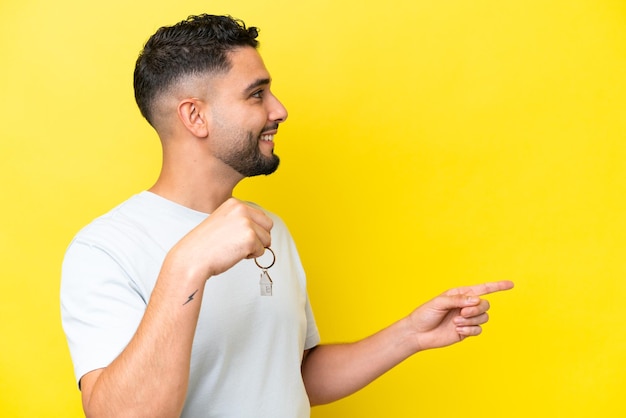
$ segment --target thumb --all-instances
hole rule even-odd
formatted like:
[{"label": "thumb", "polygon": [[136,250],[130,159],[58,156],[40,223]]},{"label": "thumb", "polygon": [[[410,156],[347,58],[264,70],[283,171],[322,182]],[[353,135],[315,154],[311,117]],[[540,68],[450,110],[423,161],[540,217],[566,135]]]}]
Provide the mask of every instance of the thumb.
[{"label": "thumb", "polygon": [[444,311],[478,305],[480,303],[480,299],[478,296],[468,293],[469,294],[442,295],[432,301],[435,309]]}]

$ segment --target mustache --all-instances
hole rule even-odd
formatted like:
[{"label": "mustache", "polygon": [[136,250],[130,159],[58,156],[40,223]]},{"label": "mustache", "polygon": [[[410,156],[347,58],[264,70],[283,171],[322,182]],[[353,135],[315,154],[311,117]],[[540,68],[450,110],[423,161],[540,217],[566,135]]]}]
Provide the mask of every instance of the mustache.
[{"label": "mustache", "polygon": [[278,129],[279,125],[279,123],[273,123],[273,124],[266,126],[265,126],[261,132],[262,135],[265,132],[276,130]]}]

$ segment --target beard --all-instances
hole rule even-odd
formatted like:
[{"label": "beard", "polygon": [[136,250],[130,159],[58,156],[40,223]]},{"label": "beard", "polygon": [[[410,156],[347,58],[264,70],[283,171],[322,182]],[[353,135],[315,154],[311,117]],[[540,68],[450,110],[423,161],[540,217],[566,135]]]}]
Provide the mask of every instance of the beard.
[{"label": "beard", "polygon": [[248,177],[263,175],[268,175],[274,173],[278,168],[280,161],[279,157],[273,153],[269,156],[262,153],[259,147],[260,135],[256,136],[249,132],[246,139],[238,146],[233,148],[226,155],[222,155],[220,159],[243,176]]}]

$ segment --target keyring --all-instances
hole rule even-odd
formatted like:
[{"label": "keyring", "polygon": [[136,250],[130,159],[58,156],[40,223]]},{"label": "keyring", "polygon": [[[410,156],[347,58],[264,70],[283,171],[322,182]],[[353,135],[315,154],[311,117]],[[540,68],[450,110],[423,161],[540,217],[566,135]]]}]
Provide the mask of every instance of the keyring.
[{"label": "keyring", "polygon": [[260,265],[256,258],[254,258],[254,260],[257,266],[263,270],[266,270],[272,267],[274,264],[276,260],[276,258],[275,254],[271,248],[269,247],[265,247],[266,250],[269,250],[273,257],[273,259],[270,265],[265,267]]}]

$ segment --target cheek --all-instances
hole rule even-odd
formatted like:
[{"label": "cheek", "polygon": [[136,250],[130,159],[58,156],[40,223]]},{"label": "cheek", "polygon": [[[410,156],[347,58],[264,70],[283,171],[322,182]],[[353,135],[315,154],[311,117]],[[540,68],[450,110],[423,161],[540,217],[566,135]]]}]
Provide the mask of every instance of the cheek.
[{"label": "cheek", "polygon": [[230,133],[230,135],[239,135],[244,132],[252,134],[256,139],[268,124],[267,114],[261,106],[234,106],[227,112],[220,112],[215,115],[215,120],[216,126],[219,126],[221,131]]},{"label": "cheek", "polygon": [[241,121],[245,121],[246,126],[251,130],[260,132],[267,124],[268,118],[267,114],[262,106],[255,106],[247,110],[246,114],[241,114]]}]

